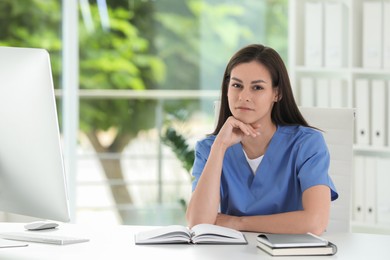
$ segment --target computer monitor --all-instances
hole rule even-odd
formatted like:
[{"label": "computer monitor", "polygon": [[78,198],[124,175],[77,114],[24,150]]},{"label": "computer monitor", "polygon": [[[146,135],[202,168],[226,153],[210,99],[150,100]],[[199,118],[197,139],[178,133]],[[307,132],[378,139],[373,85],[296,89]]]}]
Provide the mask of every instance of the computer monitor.
[{"label": "computer monitor", "polygon": [[34,48],[0,47],[0,211],[35,217],[41,219],[68,222],[70,218],[66,178],[64,168],[53,84],[49,54],[46,50]]}]

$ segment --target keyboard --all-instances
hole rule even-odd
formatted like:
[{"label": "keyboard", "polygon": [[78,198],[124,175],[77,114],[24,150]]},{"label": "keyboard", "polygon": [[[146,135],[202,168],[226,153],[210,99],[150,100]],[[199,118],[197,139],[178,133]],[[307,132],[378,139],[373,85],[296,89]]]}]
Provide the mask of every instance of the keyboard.
[{"label": "keyboard", "polygon": [[63,245],[78,243],[87,242],[90,240],[86,238],[73,237],[65,236],[53,235],[45,233],[45,234],[41,233],[25,232],[7,232],[5,233],[0,233],[0,237],[4,239],[21,241],[30,242],[34,242],[50,244]]}]

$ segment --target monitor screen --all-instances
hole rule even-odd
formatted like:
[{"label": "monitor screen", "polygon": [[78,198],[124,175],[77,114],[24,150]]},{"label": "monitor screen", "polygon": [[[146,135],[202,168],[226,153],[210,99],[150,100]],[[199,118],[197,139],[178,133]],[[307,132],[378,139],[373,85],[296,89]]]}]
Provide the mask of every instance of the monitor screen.
[{"label": "monitor screen", "polygon": [[45,49],[6,47],[0,47],[0,211],[13,213],[50,220],[66,222],[70,220],[67,192],[67,186],[62,154],[57,114],[49,54]]}]

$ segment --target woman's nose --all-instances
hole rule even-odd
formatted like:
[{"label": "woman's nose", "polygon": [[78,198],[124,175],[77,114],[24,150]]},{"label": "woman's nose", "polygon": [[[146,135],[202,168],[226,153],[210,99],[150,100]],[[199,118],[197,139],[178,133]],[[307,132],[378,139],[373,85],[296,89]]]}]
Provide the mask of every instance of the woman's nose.
[{"label": "woman's nose", "polygon": [[244,101],[250,101],[251,97],[249,96],[251,95],[249,90],[245,89],[243,89],[240,93],[239,100]]}]

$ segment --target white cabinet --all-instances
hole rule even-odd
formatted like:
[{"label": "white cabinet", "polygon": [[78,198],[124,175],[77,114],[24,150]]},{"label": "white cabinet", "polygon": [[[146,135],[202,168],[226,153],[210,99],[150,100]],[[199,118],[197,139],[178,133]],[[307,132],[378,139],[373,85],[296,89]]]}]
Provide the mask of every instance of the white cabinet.
[{"label": "white cabinet", "polygon": [[353,185],[353,202],[352,223],[357,226],[366,226],[390,230],[390,182],[390,27],[390,0],[289,0],[289,56],[288,67],[295,96],[299,106],[344,107],[352,107],[356,109],[356,116],[354,138],[354,149],[355,165]]}]

